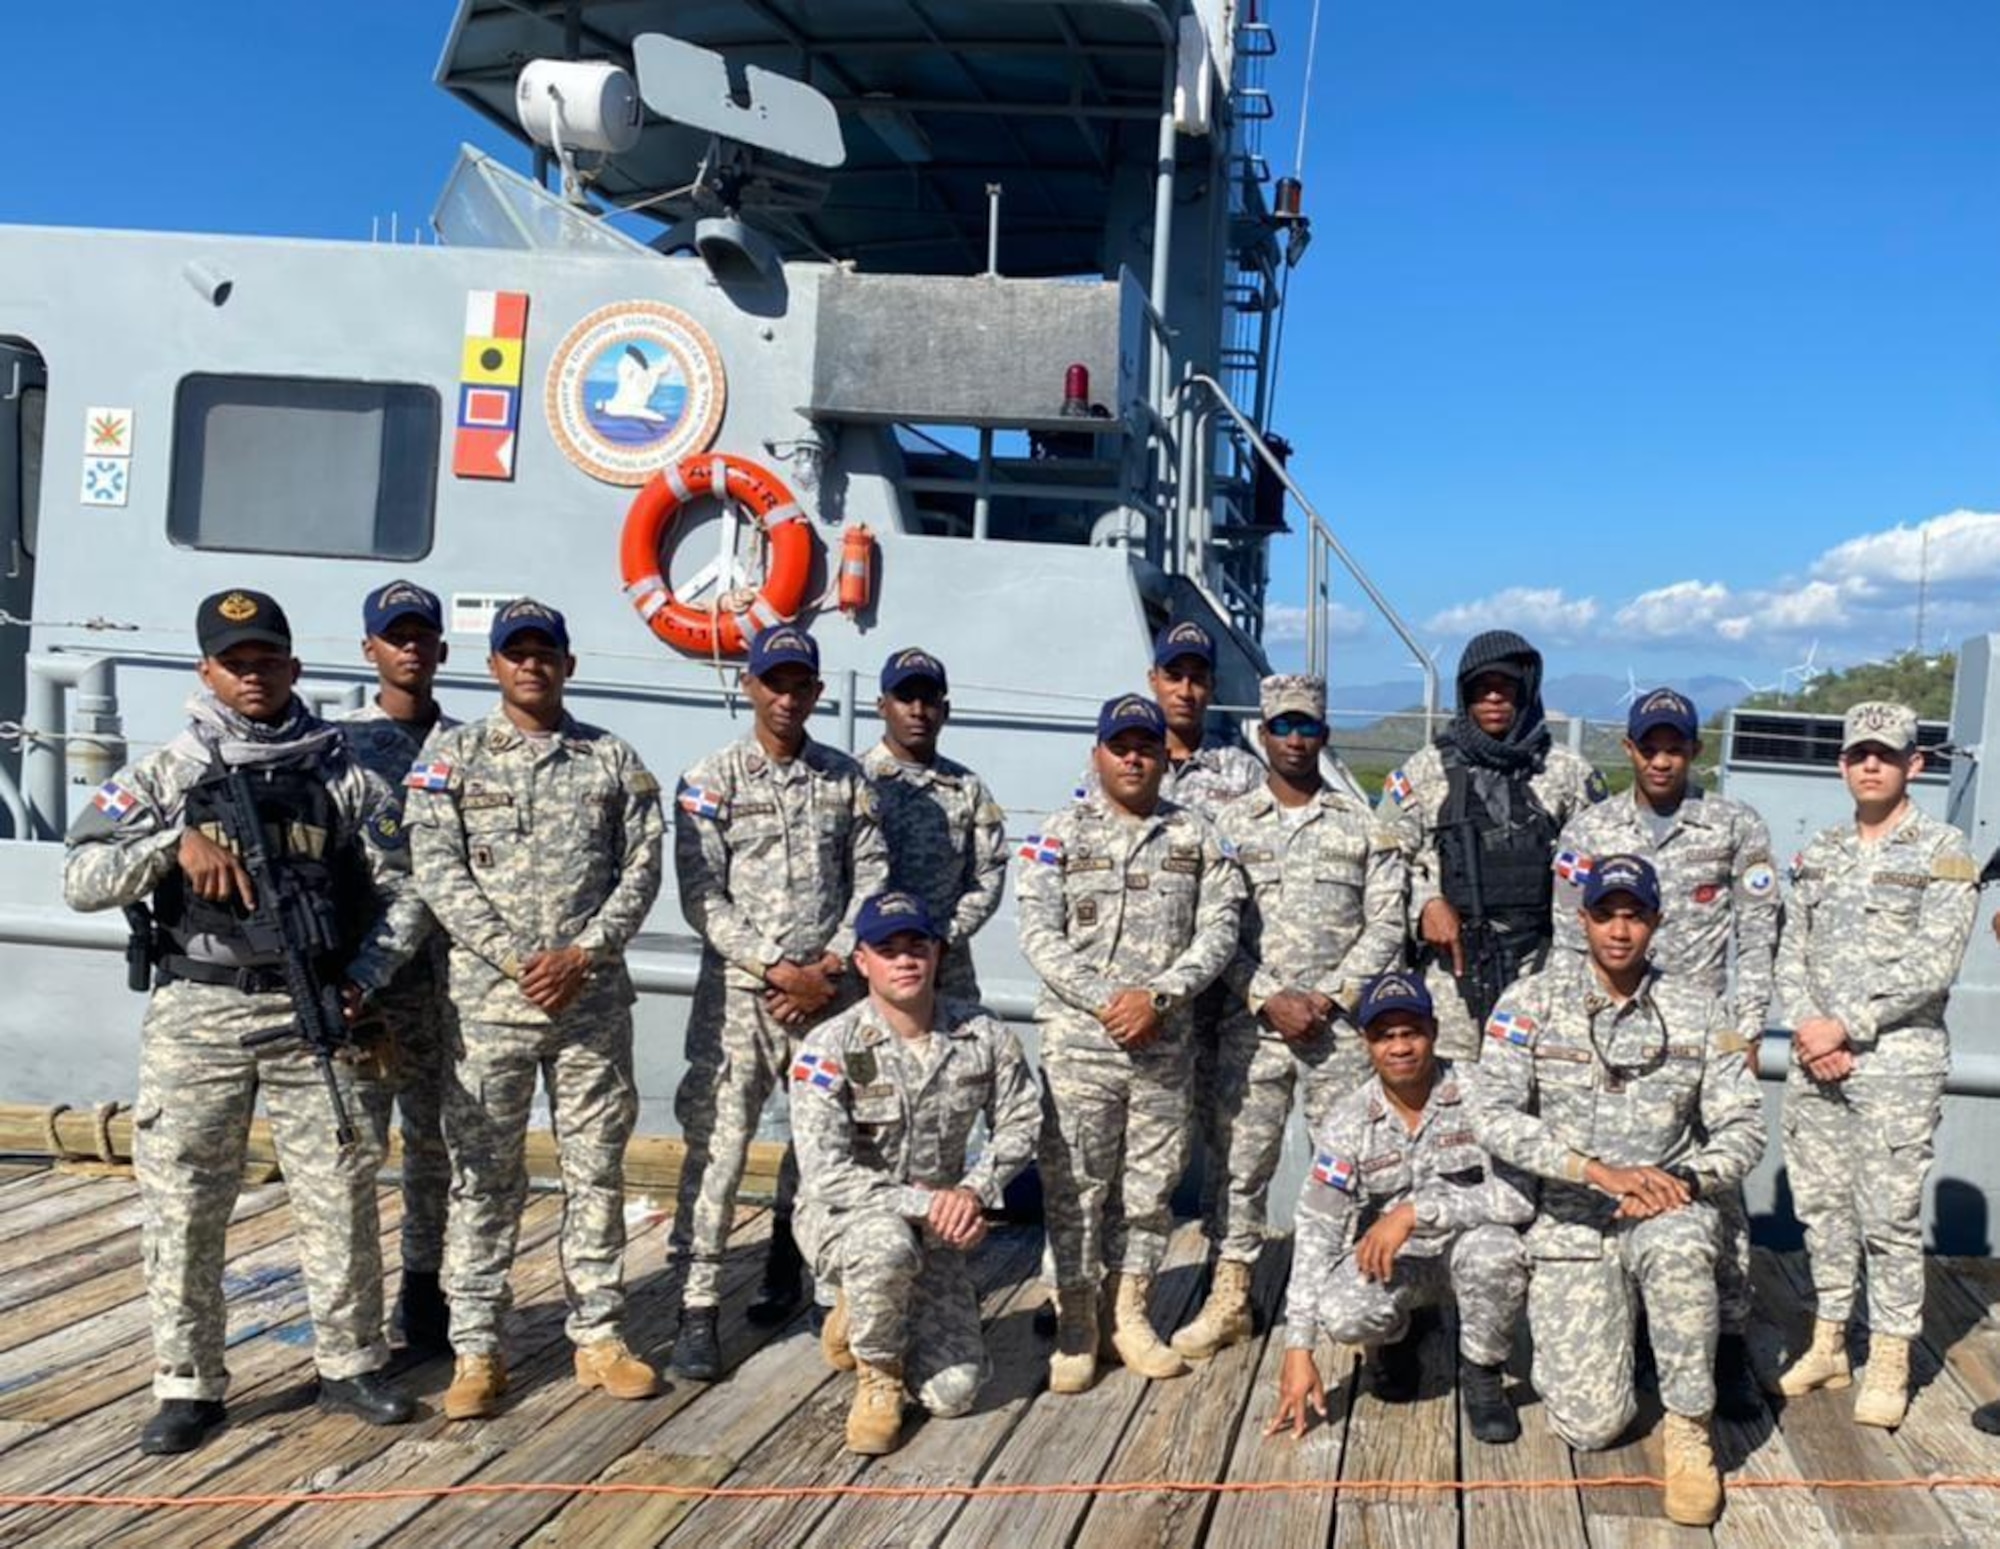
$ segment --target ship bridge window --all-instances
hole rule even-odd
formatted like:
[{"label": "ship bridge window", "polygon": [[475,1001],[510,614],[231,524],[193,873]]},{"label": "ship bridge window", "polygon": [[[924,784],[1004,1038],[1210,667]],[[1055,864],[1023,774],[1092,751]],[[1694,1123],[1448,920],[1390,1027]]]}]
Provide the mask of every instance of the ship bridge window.
[{"label": "ship bridge window", "polygon": [[439,397],[429,386],[356,381],[194,374],[182,379],[177,392],[168,515],[168,537],[178,545],[203,549],[412,561],[427,554],[432,544],[441,413]]}]

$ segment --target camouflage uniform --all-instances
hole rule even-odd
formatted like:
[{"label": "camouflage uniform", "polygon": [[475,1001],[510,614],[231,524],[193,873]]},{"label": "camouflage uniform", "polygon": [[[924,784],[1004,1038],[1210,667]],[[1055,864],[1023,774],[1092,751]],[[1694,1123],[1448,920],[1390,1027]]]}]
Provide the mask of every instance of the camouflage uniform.
[{"label": "camouflage uniform", "polygon": [[[523,1152],[538,1075],[547,1088],[565,1193],[560,1253],[569,1304],[566,1332],[581,1347],[620,1335],[624,1306],[622,1259],[625,1240],[622,1157],[638,1111],[632,1061],[632,987],[623,954],[659,891],[663,827],[657,780],[622,739],[566,716],[548,737],[530,736],[497,711],[440,736],[406,778],[415,867],[422,896],[450,941],[449,988],[458,1026],[442,1115],[455,1175],[444,1269],[453,1347],[461,1354],[498,1354],[527,1179]],[[517,983],[532,955],[569,946],[586,950],[593,964],[578,998],[554,1016],[531,1003]]]},{"label": "camouflage uniform", "polygon": [[[1552,910],[1556,947],[1581,954],[1587,949],[1578,915],[1582,878],[1594,857],[1625,853],[1646,858],[1658,873],[1663,913],[1650,950],[1655,966],[1731,1004],[1735,1026],[1749,1043],[1752,1062],[1770,1013],[1781,909],[1768,831],[1762,818],[1748,806],[1690,784],[1664,839],[1658,839],[1636,796],[1626,795],[1585,809],[1570,820],[1558,840]],[[1719,1191],[1711,1200],[1719,1220],[1718,1263],[1721,1331],[1730,1335],[1746,1331],[1752,1300],[1749,1223],[1741,1189]],[[1732,941],[1734,946],[1734,994],[1730,995]]]},{"label": "camouflage uniform", "polygon": [[[1409,940],[1422,944],[1420,921],[1425,906],[1442,895],[1439,849],[1439,826],[1450,784],[1443,756],[1435,743],[1422,748],[1386,778],[1381,807],[1411,870],[1406,922]],[[1527,782],[1531,795],[1559,828],[1580,812],[1605,797],[1604,779],[1584,758],[1564,747],[1551,745],[1540,770]],[[1426,984],[1434,999],[1439,1027],[1438,1056],[1470,1063],[1481,1058],[1481,1040],[1452,977],[1448,958],[1425,965]]]},{"label": "camouflage uniform", "polygon": [[[1320,1332],[1337,1342],[1382,1346],[1403,1338],[1412,1309],[1456,1299],[1461,1346],[1467,1360],[1489,1366],[1505,1363],[1528,1290],[1528,1258],[1519,1230],[1534,1214],[1532,1185],[1512,1168],[1490,1160],[1475,1142],[1458,1077],[1443,1061],[1414,1133],[1389,1101],[1377,1076],[1344,1097],[1313,1128],[1315,1162],[1301,1192],[1288,1302],[1287,1347],[1311,1350]],[[1368,1280],[1358,1269],[1353,1246],[1374,1222],[1405,1203],[1414,1204],[1418,1225],[1395,1258],[1394,1274],[1387,1283]]]},{"label": "camouflage uniform", "polygon": [[[1759,1089],[1743,1058],[1746,1043],[1712,994],[1653,970],[1631,1000],[1618,1004],[1603,990],[1589,959],[1565,953],[1505,993],[1488,1024],[1488,1050],[1470,1084],[1475,1134],[1490,1154],[1542,1178],[1539,1211],[1525,1238],[1534,1266],[1527,1309],[1534,1342],[1533,1377],[1557,1433],[1572,1446],[1592,1451],[1611,1445],[1635,1414],[1632,1349],[1635,1289],[1648,1315],[1663,1404],[1672,1415],[1704,1420],[1713,1408],[1717,1317],[1715,1217],[1706,1197],[1738,1184],[1763,1154],[1764,1130]],[[1698,1198],[1677,1210],[1639,1221],[1613,1219],[1617,1202],[1581,1181],[1590,1159],[1614,1167],[1655,1166],[1693,1177]]]},{"label": "camouflage uniform", "polygon": [[[1023,846],[1017,900],[1023,954],[1044,982],[1035,1013],[1041,1028],[1044,1118],[1040,1157],[1050,1244],[1059,1288],[1094,1286],[1105,1270],[1150,1277],[1163,1255],[1170,1219],[1170,1194],[1186,1162],[1191,1075],[1191,1002],[1223,969],[1236,942],[1244,887],[1241,871],[1224,856],[1211,826],[1197,814],[1164,800],[1146,819],[1123,816],[1101,796],[1089,795],[1051,817]],[[1170,996],[1163,1034],[1148,1047],[1128,1051],[1114,1042],[1095,1015],[1127,987]]]},{"label": "camouflage uniform", "polygon": [[[888,857],[873,793],[857,761],[809,739],[794,760],[779,764],[765,753],[753,734],[694,765],[681,777],[674,819],[676,873],[683,913],[705,944],[687,1034],[688,1069],[675,1096],[675,1112],[686,1146],[669,1249],[670,1279],[684,1282],[684,1306],[715,1306],[738,1188],[763,1106],[789,1070],[797,1036],[766,1008],[764,972],[782,960],[813,962],[829,951],[845,958],[853,948],[853,917],[861,901],[888,886]],[[786,1211],[798,1176],[789,1147],[778,1203]]]},{"label": "camouflage uniform", "polygon": [[[1033,1078],[1013,1032],[971,1003],[939,1001],[928,1041],[914,1046],[883,1025],[865,999],[810,1034],[791,1072],[793,1127],[803,1177],[796,1230],[817,1278],[845,1290],[852,1352],[865,1363],[900,1368],[909,1389],[933,1415],[968,1411],[990,1367],[984,1352],[978,1298],[961,1251],[945,1246],[925,1225],[933,1191],[965,1187],[995,1210],[1009,1181],[1034,1158],[1040,1114]],[[967,1165],[973,1124],[983,1119],[988,1137],[983,1154]]]},{"label": "camouflage uniform", "polygon": [[980,995],[969,942],[998,909],[1002,898],[1008,856],[1005,813],[975,773],[940,755],[928,766],[899,761],[885,744],[876,744],[860,761],[874,790],[894,884],[922,894],[935,919],[945,923],[946,935],[937,978],[938,994],[976,1003]]},{"label": "camouflage uniform", "polygon": [[1291,1044],[1257,1017],[1267,999],[1281,991],[1325,994],[1351,1014],[1364,980],[1391,967],[1400,957],[1407,867],[1392,838],[1382,833],[1366,805],[1331,788],[1321,789],[1296,823],[1266,786],[1225,806],[1215,826],[1225,848],[1233,851],[1248,883],[1241,938],[1224,975],[1232,1006],[1222,1025],[1213,1092],[1218,1180],[1207,1229],[1223,1257],[1252,1263],[1262,1246],[1271,1184],[1296,1083],[1304,1080],[1306,1124],[1316,1128],[1336,1101],[1366,1080],[1370,1066],[1356,1030],[1343,1014],[1328,1031]]},{"label": "camouflage uniform", "polygon": [[1880,1334],[1912,1340],[1920,1333],[1923,1296],[1921,1210],[1949,1058],[1945,1005],[1973,927],[1976,905],[1975,868],[1961,831],[1911,807],[1893,832],[1865,843],[1851,824],[1825,830],[1810,843],[1798,861],[1777,961],[1778,995],[1788,1025],[1823,1016],[1844,1025],[1856,1068],[1841,1082],[1819,1083],[1795,1060],[1789,1073],[1782,1122],[1783,1148],[1797,1216],[1803,1224],[1820,1320],[1847,1322],[1865,1250],[1870,1324]]},{"label": "camouflage uniform", "polygon": [[[450,1000],[446,990],[448,942],[424,910],[422,945],[371,1005],[385,1025],[395,1104],[400,1116],[403,1219],[400,1236],[400,1259],[405,1272],[434,1275],[441,1269],[451,1172],[442,1126],[441,1105],[449,1043]],[[394,719],[372,703],[337,717],[351,757],[387,783],[401,804],[404,776],[440,734],[458,724],[441,713],[427,730]]]},{"label": "camouflage uniform", "polygon": [[[313,1328],[315,1365],[323,1377],[344,1381],[388,1364],[376,1184],[385,1146],[379,1128],[362,1122],[355,1145],[342,1151],[315,1058],[297,1040],[243,1047],[243,1037],[294,1023],[294,1005],[283,989],[251,990],[180,979],[153,992],[143,1026],[139,1091],[134,1113],[134,1163],[144,1211],[142,1244],[155,1355],[153,1390],[160,1399],[221,1400],[226,1390],[225,1233],[237,1199],[253,1108],[263,1097],[293,1211]],[[177,868],[185,799],[211,768],[210,740],[190,729],[108,782],[71,828],[63,891],[72,909],[97,910],[145,901]],[[388,789],[345,754],[336,733],[301,710],[293,719],[294,736],[318,744],[306,763],[325,779],[340,825],[326,847],[359,852],[380,906],[344,974],[367,991],[379,991],[408,956],[420,932],[421,910],[409,885],[407,850]],[[383,1084],[371,1054],[336,1059],[336,1080],[351,1117],[383,1113]],[[191,706],[197,721],[241,723],[204,695]]]}]

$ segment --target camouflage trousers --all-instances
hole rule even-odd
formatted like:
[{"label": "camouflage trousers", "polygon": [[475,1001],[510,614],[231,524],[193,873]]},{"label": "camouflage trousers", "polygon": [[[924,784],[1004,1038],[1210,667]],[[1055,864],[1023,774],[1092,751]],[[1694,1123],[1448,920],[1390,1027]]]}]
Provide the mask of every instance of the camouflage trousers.
[{"label": "camouflage trousers", "polygon": [[[683,1306],[715,1306],[719,1298],[722,1269],[748,1153],[766,1103],[775,1091],[788,1091],[789,1070],[799,1039],[767,1011],[761,992],[723,984],[720,970],[705,960],[690,1013],[687,1034],[687,1070],[675,1094],[675,1114],[686,1146],[668,1249],[669,1288],[678,1288]],[[788,1143],[782,1160],[775,1214],[789,1218],[797,1190],[797,1165],[793,1148]]]},{"label": "camouflage trousers", "polygon": [[810,1210],[799,1213],[800,1236],[817,1280],[838,1285],[846,1296],[851,1347],[857,1358],[875,1365],[901,1362],[907,1389],[931,1415],[952,1416],[968,1413],[991,1370],[983,1340],[978,1296],[963,1252],[943,1245],[923,1224],[906,1220],[886,1209],[826,1214]]},{"label": "camouflage trousers", "polygon": [[1249,1263],[1258,1258],[1267,1225],[1269,1186],[1278,1164],[1296,1087],[1304,1087],[1304,1117],[1309,1130],[1319,1124],[1337,1101],[1363,1083],[1370,1068],[1354,1027],[1343,1022],[1331,1031],[1294,1044],[1263,1028],[1248,1010],[1240,1008],[1222,1024],[1213,1074],[1205,1081],[1197,1064],[1196,1093],[1212,1127],[1207,1133],[1210,1155],[1203,1194],[1205,1233],[1222,1258]]},{"label": "camouflage trousers", "polygon": [[1715,1212],[1700,1200],[1678,1210],[1643,1221],[1610,1223],[1601,1234],[1601,1252],[1593,1258],[1534,1258],[1527,1308],[1533,1339],[1533,1384],[1543,1397],[1553,1429],[1568,1444],[1584,1451],[1612,1446],[1635,1415],[1633,1343],[1637,1305],[1645,1307],[1664,1408],[1689,1419],[1709,1416],[1714,1406],[1713,1360],[1717,1334]]},{"label": "camouflage trousers", "polygon": [[498,1353],[511,1293],[509,1282],[527,1190],[525,1143],[539,1078],[547,1090],[564,1192],[559,1252],[568,1304],[567,1335],[582,1346],[619,1334],[625,1306],[622,1259],[625,1244],[623,1155],[637,1115],[630,1008],[601,996],[574,1004],[546,1026],[462,1022],[444,1090],[443,1123],[454,1172],[442,1278],[451,1304],[451,1342],[458,1353]]},{"label": "camouflage trousers", "polygon": [[1878,1074],[1862,1066],[1841,1083],[1818,1083],[1795,1066],[1788,1077],[1782,1119],[1782,1145],[1796,1215],[1802,1224],[1819,1318],[1844,1323],[1852,1316],[1858,1276],[1865,1256],[1870,1327],[1885,1335],[1913,1340],[1921,1331],[1924,1284],[1921,1227],[1923,1193],[1934,1158],[1944,1076],[1939,1074]]},{"label": "camouflage trousers", "polygon": [[1735,1185],[1706,1198],[1716,1213],[1717,1251],[1718,1326],[1721,1334],[1742,1335],[1747,1330],[1754,1297],[1751,1279],[1750,1226],[1745,1199],[1741,1185]]},{"label": "camouflage trousers", "polygon": [[1185,1166],[1188,1147],[1191,1065],[1184,1022],[1147,1049],[1131,1054],[1114,1046],[1092,1018],[1087,1029],[1064,1017],[1043,1021],[1042,1130],[1038,1156],[1049,1245],[1058,1287],[1095,1286],[1107,1270],[1137,1275],[1153,1275],[1163,1257],[1171,1226],[1171,1193]]},{"label": "camouflage trousers", "polygon": [[1489,1366],[1505,1362],[1528,1291],[1529,1261],[1520,1233],[1511,1226],[1489,1223],[1458,1233],[1445,1251],[1433,1256],[1398,1255],[1387,1283],[1364,1278],[1351,1251],[1339,1261],[1318,1300],[1322,1331],[1339,1342],[1372,1346],[1394,1343],[1406,1334],[1413,1309],[1456,1301],[1461,1352],[1468,1361]]},{"label": "camouflage trousers", "polygon": [[343,1380],[387,1365],[377,1180],[384,1152],[383,1134],[370,1118],[380,1114],[383,1084],[371,1061],[335,1061],[336,1081],[360,1135],[346,1154],[337,1145],[329,1100],[314,1058],[294,1041],[243,1049],[240,1038],[291,1022],[290,999],[181,981],[155,991],[144,1022],[138,1097],[134,1112],[134,1163],[143,1209],[142,1249],[155,1356],[153,1390],[158,1399],[222,1399],[228,1384],[225,1356],[227,1321],[223,1287],[226,1229],[237,1201],[253,1110],[261,1093],[288,1191],[313,1329],[315,1366],[323,1377]]},{"label": "camouflage trousers", "polygon": [[391,1061],[391,1082],[402,1148],[400,1168],[403,1212],[399,1252],[405,1273],[437,1274],[442,1266],[452,1168],[443,1132],[442,1111],[445,1068],[449,1058],[451,1006],[443,991],[441,977],[432,979],[428,967],[413,979],[414,968],[397,977],[377,1004]]}]

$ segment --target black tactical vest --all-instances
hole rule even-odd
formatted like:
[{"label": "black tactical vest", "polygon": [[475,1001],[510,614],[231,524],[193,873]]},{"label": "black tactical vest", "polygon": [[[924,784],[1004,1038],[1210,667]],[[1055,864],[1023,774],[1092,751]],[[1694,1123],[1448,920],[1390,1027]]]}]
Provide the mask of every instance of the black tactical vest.
[{"label": "black tactical vest", "polygon": [[1463,918],[1484,918],[1514,933],[1550,934],[1553,851],[1560,827],[1532,793],[1528,769],[1498,781],[1505,794],[1506,815],[1495,813],[1473,788],[1473,774],[1460,749],[1445,741],[1440,747],[1449,784],[1439,820],[1440,877],[1443,894]]},{"label": "black tactical vest", "polygon": [[[263,830],[266,850],[304,896],[313,899],[326,937],[351,953],[373,912],[372,889],[355,845],[341,842],[339,812],[323,773],[314,768],[293,766],[244,769]],[[208,901],[186,888],[184,874],[177,867],[157,889],[153,903],[156,923],[168,952],[187,956],[189,943],[199,937],[244,947],[241,931],[246,914],[239,900]],[[185,794],[185,826],[231,850],[221,815],[225,809],[227,772],[217,765]]]}]

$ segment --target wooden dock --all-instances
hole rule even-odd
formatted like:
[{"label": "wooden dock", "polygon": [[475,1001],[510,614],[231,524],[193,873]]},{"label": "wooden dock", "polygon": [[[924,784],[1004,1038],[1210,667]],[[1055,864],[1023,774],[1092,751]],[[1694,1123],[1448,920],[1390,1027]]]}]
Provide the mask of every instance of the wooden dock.
[{"label": "wooden dock", "polygon": [[[1915,1487],[1878,1490],[1736,1488],[1714,1533],[1676,1529],[1659,1514],[1657,1491],[1592,1483],[1661,1471],[1656,1408],[1617,1451],[1575,1456],[1552,1436],[1515,1360],[1523,1439],[1497,1449],[1471,1441],[1460,1422],[1448,1334],[1431,1337],[1419,1400],[1387,1407],[1356,1379],[1354,1353],[1328,1351],[1331,1418],[1302,1442],[1262,1439],[1281,1353],[1286,1242],[1272,1243],[1253,1290],[1268,1334],[1227,1352],[1186,1379],[1149,1386],[1118,1370],[1078,1398],[1045,1394],[1046,1342],[1033,1332],[1037,1234],[1007,1228],[975,1257],[997,1373],[971,1417],[911,1423],[900,1452],[866,1462],[841,1447],[851,1379],[826,1370],[803,1319],[772,1334],[749,1329],[740,1315],[769,1219],[747,1209],[740,1219],[722,1332],[733,1374],[712,1387],[675,1382],[655,1400],[626,1404],[578,1391],[570,1376],[554,1238],[560,1201],[535,1195],[524,1226],[510,1335],[511,1407],[492,1422],[447,1425],[434,1412],[449,1366],[435,1361],[405,1375],[426,1406],[414,1425],[377,1431],[313,1408],[309,1328],[281,1185],[246,1188],[229,1240],[231,1422],[200,1451],[180,1458],[142,1459],[134,1442],[152,1403],[136,1192],[130,1180],[0,1166],[0,1495],[233,1496],[201,1507],[0,1505],[0,1544],[291,1545],[796,1545],[1217,1546],[1597,1549],[1713,1543],[1731,1549],[2000,1542],[2000,1488],[1929,1482],[2000,1475],[2000,1442],[1969,1427],[1969,1407],[2000,1395],[2000,1264],[1934,1260],[1917,1395],[1907,1424],[1893,1436],[1852,1427],[1849,1394],[1819,1394],[1748,1426],[1721,1426],[1717,1447],[1730,1480],[1901,1480]],[[503,1488],[591,1483],[741,1488],[847,1485],[912,1489],[1131,1482],[1306,1483],[1298,1493],[1138,1493],[699,1496]],[[670,1315],[660,1293],[666,1206],[633,1201],[631,1343],[662,1360]],[[1803,1331],[1801,1262],[1760,1254],[1761,1322],[1752,1341],[1765,1367]],[[1183,1226],[1156,1295],[1157,1321],[1177,1324],[1199,1295],[1200,1242]],[[1327,1482],[1522,1482],[1520,1490],[1403,1489],[1338,1493]],[[417,1493],[362,1502],[260,1499],[401,1490]],[[397,1201],[385,1189],[383,1226],[393,1274]],[[489,1494],[436,1495],[458,1484],[494,1487]]]}]

